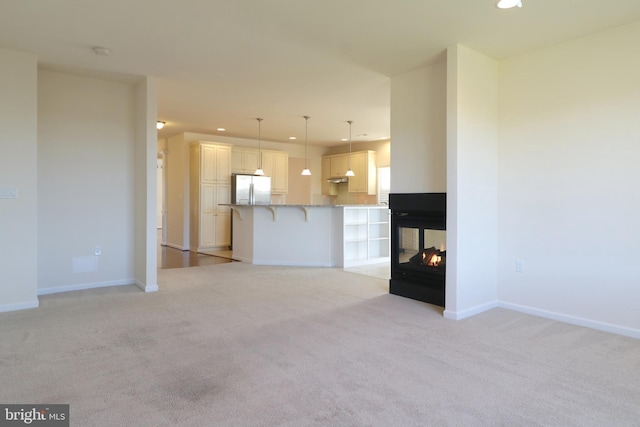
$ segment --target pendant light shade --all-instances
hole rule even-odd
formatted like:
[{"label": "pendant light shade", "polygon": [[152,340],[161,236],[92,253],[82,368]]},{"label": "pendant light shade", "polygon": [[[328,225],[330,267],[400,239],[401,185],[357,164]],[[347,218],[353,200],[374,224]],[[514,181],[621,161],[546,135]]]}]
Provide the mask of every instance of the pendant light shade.
[{"label": "pendant light shade", "polygon": [[503,9],[507,9],[516,7],[521,8],[522,4],[521,0],[501,0],[497,2],[497,7]]},{"label": "pendant light shade", "polygon": [[259,130],[259,147],[258,166],[258,170],[257,168],[254,174],[256,175],[263,176],[264,172],[262,168],[261,145],[261,123],[263,119],[261,118],[257,118]]},{"label": "pendant light shade", "polygon": [[310,176],[311,174],[307,164],[307,160],[308,156],[307,157],[308,137],[308,120],[311,116],[303,116],[305,119],[305,167],[302,172],[301,175],[306,176]]},{"label": "pendant light shade", "polygon": [[350,120],[346,122],[349,123],[349,168],[348,170],[345,174],[346,177],[351,177],[355,176],[354,172],[352,171],[351,164],[352,143],[352,137],[351,129],[353,121]]}]

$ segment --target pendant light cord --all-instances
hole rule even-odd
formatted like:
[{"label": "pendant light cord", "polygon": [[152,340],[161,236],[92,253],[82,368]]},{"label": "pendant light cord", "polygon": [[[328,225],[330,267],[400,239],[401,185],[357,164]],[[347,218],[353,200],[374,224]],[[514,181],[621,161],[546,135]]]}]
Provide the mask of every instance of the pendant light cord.
[{"label": "pendant light cord", "polygon": [[260,118],[255,119],[258,121],[259,125],[259,169],[262,169],[261,147],[261,121],[264,119]]},{"label": "pendant light cord", "polygon": [[351,170],[351,164],[352,146],[352,125],[353,121],[350,120],[348,121],[350,130],[349,139],[349,170]]},{"label": "pendant light cord", "polygon": [[305,169],[308,169],[307,160],[307,155],[308,137],[308,118],[309,120],[310,116],[304,116],[305,120]]}]

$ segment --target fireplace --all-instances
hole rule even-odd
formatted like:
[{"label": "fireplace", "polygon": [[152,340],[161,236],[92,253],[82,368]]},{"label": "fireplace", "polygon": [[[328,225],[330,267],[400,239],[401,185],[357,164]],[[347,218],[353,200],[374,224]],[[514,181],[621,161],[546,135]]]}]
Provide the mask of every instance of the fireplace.
[{"label": "fireplace", "polygon": [[391,210],[391,268],[390,293],[445,307],[446,239],[446,193],[391,193],[389,197],[389,206]]}]

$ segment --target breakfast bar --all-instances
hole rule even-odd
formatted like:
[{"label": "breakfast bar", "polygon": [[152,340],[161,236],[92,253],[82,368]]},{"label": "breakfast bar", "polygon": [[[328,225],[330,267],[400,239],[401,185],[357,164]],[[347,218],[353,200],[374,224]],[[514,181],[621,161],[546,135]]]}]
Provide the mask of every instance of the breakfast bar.
[{"label": "breakfast bar", "polygon": [[232,242],[233,258],[242,261],[262,265],[312,266],[321,267],[342,267],[366,263],[380,262],[389,258],[389,234],[388,211],[387,206],[369,205],[346,206],[342,205],[238,205],[232,204]]}]

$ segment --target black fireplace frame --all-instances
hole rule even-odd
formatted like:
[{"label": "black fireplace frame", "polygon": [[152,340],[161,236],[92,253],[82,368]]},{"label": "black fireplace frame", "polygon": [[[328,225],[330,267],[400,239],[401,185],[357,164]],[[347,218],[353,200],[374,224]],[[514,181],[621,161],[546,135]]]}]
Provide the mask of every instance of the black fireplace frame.
[{"label": "black fireplace frame", "polygon": [[445,292],[446,264],[437,268],[415,268],[400,263],[400,228],[419,228],[420,249],[424,247],[423,237],[425,229],[440,230],[446,230],[446,193],[390,193],[389,198],[389,205],[391,212],[391,278],[389,283],[390,293],[440,306],[445,308]]}]

